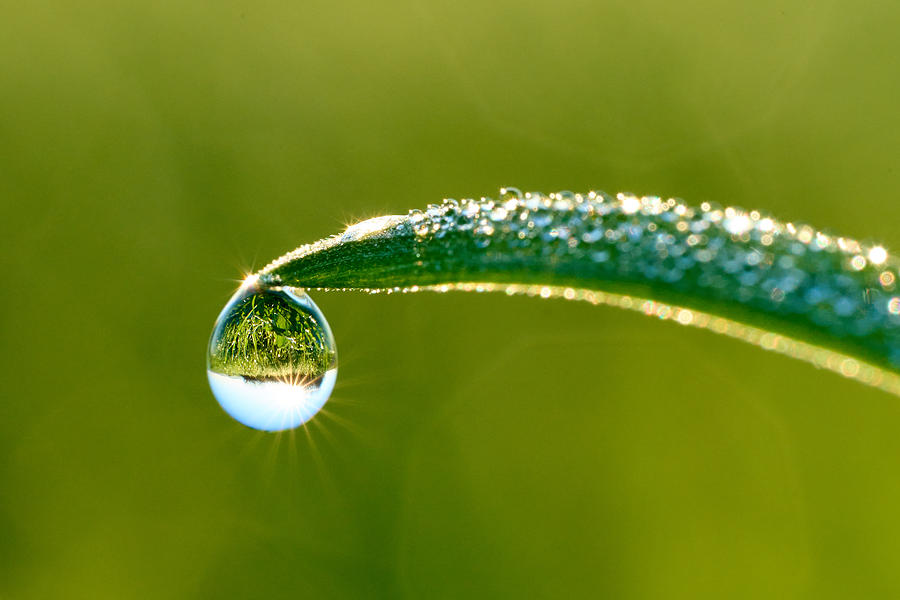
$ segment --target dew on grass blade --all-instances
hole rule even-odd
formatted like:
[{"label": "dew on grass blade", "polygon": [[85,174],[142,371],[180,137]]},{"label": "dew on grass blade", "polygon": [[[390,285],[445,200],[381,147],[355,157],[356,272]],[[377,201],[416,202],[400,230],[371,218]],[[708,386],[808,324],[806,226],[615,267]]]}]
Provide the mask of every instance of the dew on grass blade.
[{"label": "dew on grass blade", "polygon": [[236,420],[252,428],[268,431],[277,431],[295,428],[309,420],[324,406],[334,387],[337,371],[336,346],[329,326],[321,312],[304,290],[299,288],[261,286],[256,276],[250,276],[226,305],[218,317],[209,345],[207,359],[207,373],[212,392],[224,410]]},{"label": "dew on grass blade", "polygon": [[503,187],[498,197],[451,199],[403,214],[379,217],[352,225],[343,233],[302,246],[270,263],[258,273],[265,284],[370,292],[489,291],[583,300],[629,309],[741,339],[772,351],[798,358],[900,396],[900,259],[882,246],[835,235],[801,223],[783,222],[758,210],[716,206],[708,201],[692,207],[680,199],[596,191],[581,194],[565,191],[548,194]]}]

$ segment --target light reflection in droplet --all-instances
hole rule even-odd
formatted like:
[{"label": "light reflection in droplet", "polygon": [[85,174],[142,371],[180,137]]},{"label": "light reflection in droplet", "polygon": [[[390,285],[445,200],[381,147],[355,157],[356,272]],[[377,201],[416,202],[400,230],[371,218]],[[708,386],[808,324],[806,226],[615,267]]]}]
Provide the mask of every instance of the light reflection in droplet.
[{"label": "light reflection in droplet", "polygon": [[260,286],[256,278],[248,278],[220,313],[210,340],[207,361],[207,375],[212,392],[224,410],[242,424],[259,430],[277,431],[295,428],[312,418],[325,404],[334,388],[337,372],[336,347],[328,324],[317,307],[302,289]]},{"label": "light reflection in droplet", "polygon": [[315,385],[280,381],[256,381],[237,376],[227,376],[211,371],[207,372],[210,387],[222,408],[234,419],[251,428],[267,431],[279,431],[295,428],[311,419],[326,403],[333,389],[337,374],[337,369],[331,369],[325,373]]},{"label": "light reflection in droplet", "polygon": [[886,261],[888,257],[888,253],[884,247],[877,246],[870,249],[868,253],[868,257],[870,262],[875,265],[881,265]]},{"label": "light reflection in droplet", "polygon": [[900,315],[900,297],[891,297],[887,304],[888,312],[893,315]]}]

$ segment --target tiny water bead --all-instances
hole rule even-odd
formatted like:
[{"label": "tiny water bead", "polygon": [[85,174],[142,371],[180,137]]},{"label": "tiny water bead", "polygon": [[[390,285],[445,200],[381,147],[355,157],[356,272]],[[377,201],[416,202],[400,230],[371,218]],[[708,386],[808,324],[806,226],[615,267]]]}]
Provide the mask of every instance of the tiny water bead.
[{"label": "tiny water bead", "polygon": [[322,313],[302,288],[261,285],[257,277],[252,276],[247,279],[226,305],[217,319],[209,344],[207,360],[207,373],[211,389],[222,408],[237,421],[252,428],[268,431],[278,431],[295,428],[312,418],[325,404],[333,390],[337,373],[337,356],[335,343],[329,326]]}]

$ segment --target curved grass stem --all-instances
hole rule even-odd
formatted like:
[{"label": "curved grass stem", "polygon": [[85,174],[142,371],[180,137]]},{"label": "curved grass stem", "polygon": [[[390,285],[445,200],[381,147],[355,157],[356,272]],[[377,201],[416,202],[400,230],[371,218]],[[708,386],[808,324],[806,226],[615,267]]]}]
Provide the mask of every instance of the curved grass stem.
[{"label": "curved grass stem", "polygon": [[257,274],[264,285],[379,291],[489,291],[583,300],[634,310],[741,339],[900,395],[900,293],[897,289],[900,262],[881,247],[830,234],[802,224],[782,222],[761,213],[706,204],[694,208],[678,200],[620,194],[527,193],[507,187],[497,199],[448,200],[408,214],[375,218],[350,226],[341,234],[301,247],[272,262]]}]

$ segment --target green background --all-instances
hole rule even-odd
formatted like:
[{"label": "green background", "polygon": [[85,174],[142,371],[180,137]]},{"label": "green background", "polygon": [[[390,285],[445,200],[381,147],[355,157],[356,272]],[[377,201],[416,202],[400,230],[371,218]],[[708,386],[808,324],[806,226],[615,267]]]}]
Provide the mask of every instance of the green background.
[{"label": "green background", "polygon": [[0,598],[457,598],[461,597],[760,598],[900,597],[900,402],[895,397],[735,341],[604,307],[476,294],[366,296],[353,293],[315,294],[338,339],[341,373],[327,412],[293,434],[269,435],[243,428],[221,412],[206,385],[203,356],[213,321],[243,274],[300,244],[340,231],[347,223],[452,197],[491,195],[503,184],[529,189],[652,193],[756,208],[900,249],[897,159],[900,154],[900,4],[885,1],[757,2],[584,1],[219,2],[24,2],[4,5],[0,27],[0,227],[3,302],[0,314]]}]

